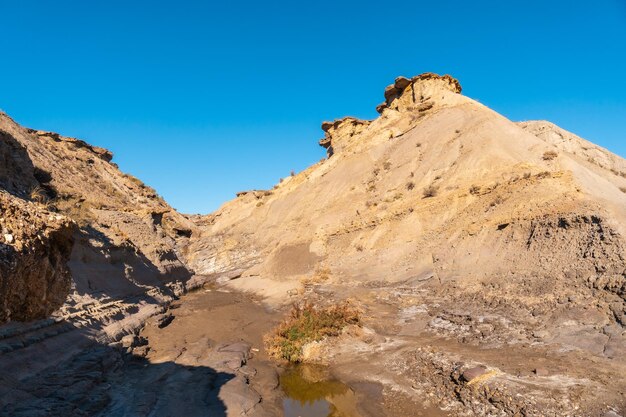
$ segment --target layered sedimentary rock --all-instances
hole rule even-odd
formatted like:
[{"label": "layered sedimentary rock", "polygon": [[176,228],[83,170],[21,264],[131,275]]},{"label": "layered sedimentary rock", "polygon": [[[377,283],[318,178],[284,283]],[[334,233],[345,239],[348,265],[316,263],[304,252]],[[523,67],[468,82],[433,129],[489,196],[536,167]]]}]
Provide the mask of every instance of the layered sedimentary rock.
[{"label": "layered sedimentary rock", "polygon": [[49,209],[69,217],[79,225],[75,237],[76,243],[69,263],[73,276],[73,290],[69,305],[87,303],[103,299],[116,299],[140,295],[168,284],[173,288],[182,288],[192,274],[181,260],[182,243],[191,235],[192,224],[168,205],[154,190],[135,178],[121,172],[112,161],[112,153],[78,139],[65,137],[56,133],[23,128],[4,114],[0,114],[0,133],[4,147],[11,152],[4,152],[10,170],[0,171],[0,186],[10,192],[29,200],[38,201],[47,205]]},{"label": "layered sedimentary rock", "polygon": [[44,318],[60,307],[65,301],[70,289],[71,277],[67,263],[70,257],[73,244],[73,233],[75,229],[73,222],[68,218],[45,210],[35,204],[28,203],[0,190],[0,324],[10,320],[27,321]]}]

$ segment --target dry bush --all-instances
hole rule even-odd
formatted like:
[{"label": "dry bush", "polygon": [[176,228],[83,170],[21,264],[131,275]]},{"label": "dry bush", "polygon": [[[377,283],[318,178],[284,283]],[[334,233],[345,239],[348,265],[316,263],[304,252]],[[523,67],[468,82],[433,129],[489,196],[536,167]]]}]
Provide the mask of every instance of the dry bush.
[{"label": "dry bush", "polygon": [[411,181],[406,184],[406,189],[410,191],[411,190],[413,190],[415,186],[414,182]]},{"label": "dry bush", "polygon": [[275,358],[297,363],[302,361],[302,348],[308,343],[321,340],[325,338],[339,336],[344,327],[360,323],[359,312],[347,303],[342,303],[324,308],[319,308],[308,302],[293,305],[290,315],[269,334],[264,337],[265,347],[269,355]]},{"label": "dry bush", "polygon": [[436,196],[438,192],[439,188],[439,187],[436,186],[431,184],[430,186],[426,187],[423,191],[423,197],[426,198],[430,198]]},{"label": "dry bush", "polygon": [[392,164],[391,163],[390,161],[385,161],[383,164],[383,168],[384,170],[388,170],[390,169]]},{"label": "dry bush", "polygon": [[472,185],[469,190],[470,194],[475,195],[479,194],[481,189],[481,187],[477,185]]},{"label": "dry bush", "polygon": [[544,153],[542,157],[543,160],[549,161],[555,159],[558,155],[558,153],[552,150],[544,152]]},{"label": "dry bush", "polygon": [[48,196],[45,190],[40,186],[36,186],[31,189],[29,196],[30,200],[38,203],[42,205],[46,205],[48,202]]}]

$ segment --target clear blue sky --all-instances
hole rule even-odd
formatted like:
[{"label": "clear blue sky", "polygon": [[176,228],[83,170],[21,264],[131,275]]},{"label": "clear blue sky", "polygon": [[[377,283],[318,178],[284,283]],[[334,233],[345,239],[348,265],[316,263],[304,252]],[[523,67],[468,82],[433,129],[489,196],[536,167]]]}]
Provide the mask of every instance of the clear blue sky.
[{"label": "clear blue sky", "polygon": [[384,89],[398,74],[409,76],[428,71],[451,74],[460,80],[465,93],[514,120],[547,119],[626,157],[626,0],[570,1],[368,1],[264,2],[170,1],[0,0],[0,107],[22,124],[81,138],[112,150],[119,166],[157,189],[174,207],[185,212],[210,212],[243,189],[269,188],[292,170],[301,170],[325,156],[318,144],[321,121],[349,115],[372,119]]}]

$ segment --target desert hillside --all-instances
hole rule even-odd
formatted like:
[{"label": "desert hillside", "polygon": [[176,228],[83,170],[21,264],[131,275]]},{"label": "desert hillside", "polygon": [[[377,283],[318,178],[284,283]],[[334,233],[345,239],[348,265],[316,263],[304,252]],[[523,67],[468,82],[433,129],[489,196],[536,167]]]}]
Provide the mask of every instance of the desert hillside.
[{"label": "desert hillside", "polygon": [[[427,415],[473,416],[558,415],[615,417],[626,413],[626,329],[626,160],[546,121],[513,122],[463,94],[459,80],[430,73],[411,78],[399,77],[386,90],[374,121],[347,117],[322,124],[325,159],[303,171],[281,179],[273,189],[242,191],[213,214],[189,217],[176,212],[154,190],[117,168],[109,151],[58,134],[21,127],[5,114],[0,114],[0,280],[2,305],[0,335],[0,415],[43,415],[40,410],[54,410],[53,415],[204,415],[208,410],[220,416],[281,416],[281,378],[287,365],[271,360],[262,343],[284,317],[299,317],[292,305],[306,306],[304,316],[317,308],[345,308],[350,315],[342,329],[299,346],[294,358],[322,368],[342,383],[340,395],[325,400],[349,417]],[[318,383],[320,372],[306,371],[310,382]]]},{"label": "desert hillside", "polygon": [[[626,214],[626,161],[547,122],[513,123],[475,101],[461,95],[458,81],[428,74],[410,79],[401,78],[385,90],[386,102],[378,108],[382,116],[371,121],[348,118],[322,124],[325,136],[319,143],[329,150],[329,158],[294,176],[285,178],[271,190],[243,192],[215,213],[198,220],[201,231],[192,238],[189,251],[190,264],[198,273],[242,275],[233,285],[262,291],[279,302],[305,278],[326,270],[332,283],[400,282],[414,279],[461,286],[468,292],[482,294],[489,281],[518,272],[506,288],[511,294],[528,289],[517,286],[520,281],[533,280],[537,297],[551,297],[551,290],[537,288],[545,280],[569,286],[572,278],[586,284],[587,275],[602,270],[602,279],[613,280],[613,274],[621,274]],[[597,256],[579,257],[586,250],[596,251]],[[562,245],[559,250],[545,251],[552,245]],[[607,287],[609,297],[618,294]]]},{"label": "desert hillside", "polygon": [[74,282],[72,295],[77,303],[104,297],[120,298],[145,293],[149,287],[158,288],[169,282],[173,284],[188,279],[191,274],[180,259],[177,242],[190,237],[192,225],[158,196],[155,191],[134,177],[122,173],[112,161],[113,155],[107,150],[92,146],[78,139],[65,137],[52,132],[38,131],[21,127],[5,114],[0,114],[0,132],[6,152],[4,170],[0,171],[0,183],[8,192],[72,219],[79,225],[70,262]]},{"label": "desert hillside", "polygon": [[[593,404],[593,398],[576,399],[572,391],[558,386],[550,394],[559,401],[530,397],[546,381],[513,378],[509,373],[529,373],[547,346],[558,346],[608,361],[598,368],[608,369],[626,353],[626,340],[623,329],[626,322],[626,160],[547,122],[515,123],[462,94],[459,82],[450,77],[425,74],[409,79],[400,77],[385,90],[385,102],[377,108],[381,116],[371,121],[349,117],[321,124],[325,135],[319,144],[328,150],[328,158],[302,172],[282,179],[273,189],[242,192],[215,213],[195,220],[200,230],[190,240],[188,261],[197,274],[210,275],[232,288],[260,294],[269,305],[281,306],[303,298],[324,305],[348,298],[362,308],[370,328],[387,336],[380,345],[360,344],[355,337],[338,346],[316,346],[304,355],[311,362],[351,363],[356,352],[370,352],[370,369],[394,369],[402,376],[424,395],[439,395],[422,380],[407,375],[429,366],[450,374],[463,361],[478,362],[498,375],[503,395],[518,393],[503,406],[486,393],[467,395],[490,399],[496,408],[474,408],[475,414],[505,412],[507,407],[529,413]],[[604,376],[564,371],[579,384],[605,393]],[[510,350],[516,366],[476,352],[476,348]],[[557,368],[586,368],[574,359],[560,359]],[[440,401],[439,406],[454,407],[455,399]],[[373,353],[378,350],[390,355],[385,361]],[[432,337],[444,338],[446,342],[423,342]],[[403,347],[388,347],[392,340]],[[519,362],[527,362],[526,369],[519,369]],[[611,389],[614,400],[622,396]]]}]

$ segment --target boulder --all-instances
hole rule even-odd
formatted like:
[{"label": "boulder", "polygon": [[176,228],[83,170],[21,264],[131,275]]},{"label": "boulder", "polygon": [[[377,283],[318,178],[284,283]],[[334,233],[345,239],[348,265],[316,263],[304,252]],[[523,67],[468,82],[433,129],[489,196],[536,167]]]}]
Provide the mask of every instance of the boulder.
[{"label": "boulder", "polygon": [[487,368],[485,366],[481,365],[479,366],[473,367],[466,370],[462,373],[462,377],[464,381],[469,382],[479,377],[487,372]]}]

